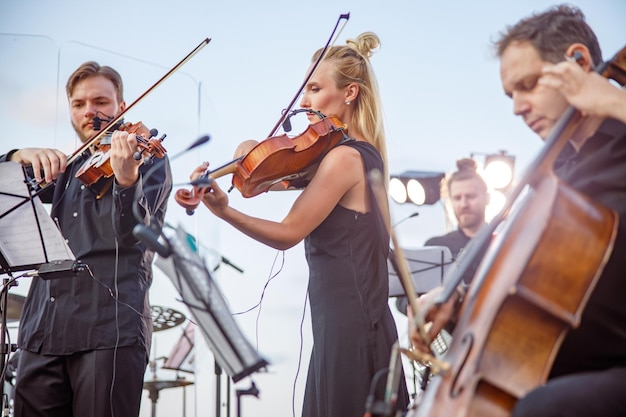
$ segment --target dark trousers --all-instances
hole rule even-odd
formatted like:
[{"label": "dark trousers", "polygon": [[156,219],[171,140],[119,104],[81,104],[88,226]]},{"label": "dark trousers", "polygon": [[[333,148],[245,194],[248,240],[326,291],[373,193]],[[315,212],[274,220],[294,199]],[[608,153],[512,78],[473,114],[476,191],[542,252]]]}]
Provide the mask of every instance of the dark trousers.
[{"label": "dark trousers", "polygon": [[550,380],[544,385],[539,387],[532,391],[518,402],[513,411],[512,417],[622,417],[626,416],[626,368],[613,368],[605,371],[574,374],[558,377]]},{"label": "dark trousers", "polygon": [[15,393],[15,417],[137,417],[139,414],[144,375],[148,359],[145,350],[136,345],[119,348],[81,352],[65,356],[46,356],[22,350],[18,366]]}]

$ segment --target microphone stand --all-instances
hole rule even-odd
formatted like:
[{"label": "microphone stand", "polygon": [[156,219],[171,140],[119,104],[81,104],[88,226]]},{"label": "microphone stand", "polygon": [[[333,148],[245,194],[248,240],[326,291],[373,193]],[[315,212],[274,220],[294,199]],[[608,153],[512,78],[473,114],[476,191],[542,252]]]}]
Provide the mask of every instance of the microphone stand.
[{"label": "microphone stand", "polygon": [[216,417],[220,417],[221,413],[220,414],[221,406],[221,381],[222,369],[216,360],[214,360],[214,370],[216,378],[216,410],[215,415]]},{"label": "microphone stand", "polygon": [[1,323],[0,327],[1,331],[0,340],[0,371],[3,376],[3,380],[0,383],[0,404],[2,405],[3,415],[8,415],[7,413],[9,409],[9,401],[8,397],[5,404],[4,377],[6,370],[7,362],[6,358],[10,355],[11,352],[15,352],[17,346],[13,344],[7,345],[6,341],[7,323],[8,299],[9,289],[17,284],[12,275],[11,272],[6,272],[10,278],[3,278],[2,287],[2,293],[0,297],[1,311]]},{"label": "microphone stand", "polygon": [[240,404],[241,396],[244,395],[252,395],[258,398],[259,392],[254,382],[252,382],[250,388],[246,389],[240,389],[236,390],[237,400],[237,417],[241,417],[241,408]]},{"label": "microphone stand", "polygon": [[[214,365],[216,380],[216,412],[215,417],[221,417],[221,378],[223,373],[222,369],[215,359]],[[230,417],[230,376],[226,375],[227,379],[226,382],[226,394],[225,392],[226,400],[226,417]]]}]

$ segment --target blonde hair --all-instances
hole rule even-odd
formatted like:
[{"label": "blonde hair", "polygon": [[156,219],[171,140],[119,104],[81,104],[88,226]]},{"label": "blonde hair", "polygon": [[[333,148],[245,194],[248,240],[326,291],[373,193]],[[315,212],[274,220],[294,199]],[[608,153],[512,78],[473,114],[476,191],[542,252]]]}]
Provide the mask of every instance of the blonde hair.
[{"label": "blonde hair", "polygon": [[119,103],[123,103],[123,84],[121,76],[116,70],[108,66],[102,66],[96,62],[92,61],[87,61],[80,66],[69,76],[66,86],[67,97],[70,99],[77,84],[81,81],[85,79],[97,76],[102,76],[111,81],[113,84],[116,91],[116,97]]},{"label": "blonde hair", "polygon": [[[382,156],[384,167],[384,177],[387,178],[388,168],[385,132],[383,118],[382,105],[377,81],[369,60],[375,49],[380,46],[380,40],[374,32],[364,32],[355,39],[348,39],[345,46],[331,46],[326,53],[323,61],[331,61],[334,67],[333,78],[337,87],[342,88],[354,83],[358,85],[359,91],[358,95],[351,105],[356,107],[351,121],[343,121],[348,124],[348,129],[361,136],[375,147]],[[312,62],[316,61],[322,51],[320,48],[313,56]]]}]

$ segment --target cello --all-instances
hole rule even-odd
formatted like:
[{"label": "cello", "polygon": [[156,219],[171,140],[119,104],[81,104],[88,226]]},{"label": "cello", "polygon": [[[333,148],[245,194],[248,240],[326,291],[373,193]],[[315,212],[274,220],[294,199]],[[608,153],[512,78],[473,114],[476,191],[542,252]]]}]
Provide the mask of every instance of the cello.
[{"label": "cello", "polygon": [[[472,281],[461,308],[460,317],[452,336],[452,343],[445,359],[450,365],[450,370],[433,379],[415,413],[411,410],[408,415],[420,417],[460,416],[509,416],[516,402],[534,388],[546,381],[555,358],[567,332],[579,325],[586,304],[611,253],[616,235],[618,218],[615,212],[591,200],[558,179],[552,169],[557,156],[579,127],[581,113],[570,107],[560,119],[542,150],[510,195],[504,208],[473,240],[448,276],[449,281],[438,303],[444,303],[461,281]],[[626,84],[626,47],[610,61],[600,65],[596,71],[622,85]]]}]

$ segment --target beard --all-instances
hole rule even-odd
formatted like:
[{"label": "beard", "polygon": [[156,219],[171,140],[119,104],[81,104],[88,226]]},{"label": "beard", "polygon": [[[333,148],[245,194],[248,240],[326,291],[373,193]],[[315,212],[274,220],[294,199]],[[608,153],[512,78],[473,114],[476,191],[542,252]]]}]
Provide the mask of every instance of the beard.
[{"label": "beard", "polygon": [[72,126],[77,135],[81,141],[83,143],[87,143],[89,139],[91,139],[96,132],[92,127],[89,127],[92,125],[86,125],[86,126],[82,128],[78,126],[73,122],[72,121]]},{"label": "beard", "polygon": [[474,212],[464,212],[457,216],[459,227],[466,228],[474,228],[483,224],[484,222],[484,215]]}]

